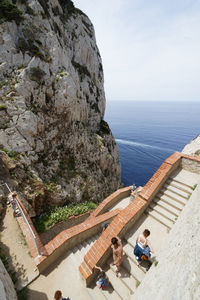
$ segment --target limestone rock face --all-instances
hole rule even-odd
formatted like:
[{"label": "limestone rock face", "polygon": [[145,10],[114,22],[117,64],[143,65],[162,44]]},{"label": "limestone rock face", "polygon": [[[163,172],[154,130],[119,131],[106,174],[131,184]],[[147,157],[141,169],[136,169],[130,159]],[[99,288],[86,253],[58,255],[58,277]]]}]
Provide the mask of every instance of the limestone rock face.
[{"label": "limestone rock face", "polygon": [[17,296],[15,291],[14,286],[9,275],[8,274],[1,260],[0,261],[0,299],[3,300],[17,300]]},{"label": "limestone rock face", "polygon": [[[7,19],[6,12],[0,27],[0,149],[11,152],[18,153],[19,160],[11,174],[14,187],[19,188],[27,201],[27,206],[33,213],[40,214],[46,207],[58,205],[73,201],[96,200],[101,200],[120,186],[120,164],[116,144],[108,125],[103,119],[105,110],[105,101],[103,73],[101,58],[96,43],[93,25],[85,14],[75,7],[70,0],[30,0],[26,1],[18,0],[15,5],[21,12],[19,17],[13,16],[13,20]],[[38,183],[43,187],[41,192],[36,192],[34,184]],[[30,177],[25,180],[27,173]]]},{"label": "limestone rock face", "polygon": [[190,143],[186,145],[182,151],[185,155],[186,154],[197,156],[200,155],[200,135],[199,135],[195,137]]}]

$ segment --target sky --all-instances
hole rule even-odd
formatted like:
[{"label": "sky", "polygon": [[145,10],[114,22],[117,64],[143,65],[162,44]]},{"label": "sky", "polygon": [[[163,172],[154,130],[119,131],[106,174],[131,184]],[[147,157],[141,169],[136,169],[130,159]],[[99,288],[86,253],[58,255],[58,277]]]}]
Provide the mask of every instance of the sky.
[{"label": "sky", "polygon": [[99,48],[103,63],[106,97],[108,101],[126,100],[135,101],[200,101],[200,0],[74,0],[74,5],[87,14],[94,25],[97,43]]}]

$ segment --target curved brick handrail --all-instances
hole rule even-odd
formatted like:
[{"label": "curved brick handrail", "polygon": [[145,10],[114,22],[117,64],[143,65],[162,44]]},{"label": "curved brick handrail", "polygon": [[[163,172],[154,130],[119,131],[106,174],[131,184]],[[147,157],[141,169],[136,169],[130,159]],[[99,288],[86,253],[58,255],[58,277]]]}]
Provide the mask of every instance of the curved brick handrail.
[{"label": "curved brick handrail", "polygon": [[90,218],[96,217],[104,213],[109,209],[115,204],[116,204],[122,199],[125,197],[128,197],[130,194],[132,186],[128,186],[128,187],[121,188],[116,191],[103,200],[93,212],[91,213]]},{"label": "curved brick handrail", "polygon": [[[132,226],[141,215],[147,207],[152,200],[154,196],[167,179],[170,174],[180,165],[182,159],[187,159],[200,163],[200,157],[194,157],[177,152],[174,153],[164,161],[164,162],[144,187],[137,198],[117,215],[111,223],[99,238],[90,249],[85,256],[83,263],[79,266],[79,270],[85,280],[87,286],[92,281],[96,274],[94,267],[96,265],[103,265],[108,258],[111,252],[111,237],[116,236],[123,237],[125,234]],[[199,167],[199,174],[200,172],[200,164]]]}]

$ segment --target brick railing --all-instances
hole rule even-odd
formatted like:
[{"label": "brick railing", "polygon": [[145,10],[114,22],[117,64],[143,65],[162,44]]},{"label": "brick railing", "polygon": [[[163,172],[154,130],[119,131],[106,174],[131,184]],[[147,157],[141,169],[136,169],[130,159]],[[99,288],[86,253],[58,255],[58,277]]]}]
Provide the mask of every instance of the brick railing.
[{"label": "brick railing", "polygon": [[79,266],[79,270],[81,274],[85,280],[86,285],[89,285],[95,276],[97,271],[94,268],[95,265],[103,265],[107,260],[111,253],[111,238],[115,236],[122,238],[125,234],[133,225],[138,219],[147,207],[152,200],[155,195],[167,179],[170,174],[180,165],[183,159],[188,159],[199,163],[200,159],[186,155],[176,152],[164,161],[164,162],[144,187],[137,198],[118,214],[107,228],[86,254],[83,263]]},{"label": "brick railing", "polygon": [[93,212],[91,213],[90,218],[96,217],[104,213],[109,209],[116,204],[121,200],[126,197],[130,196],[131,188],[131,186],[123,188],[121,188],[116,191],[103,200]]}]

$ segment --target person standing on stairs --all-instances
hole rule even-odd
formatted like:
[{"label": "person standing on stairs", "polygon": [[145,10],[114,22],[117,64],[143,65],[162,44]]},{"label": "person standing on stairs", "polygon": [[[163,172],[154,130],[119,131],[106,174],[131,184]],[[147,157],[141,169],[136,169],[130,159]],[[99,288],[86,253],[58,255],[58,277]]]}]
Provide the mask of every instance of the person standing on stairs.
[{"label": "person standing on stairs", "polygon": [[142,234],[139,234],[136,239],[136,244],[134,248],[134,255],[135,255],[138,262],[138,264],[140,264],[142,260],[142,256],[145,255],[148,259],[150,256],[150,252],[154,253],[154,251],[150,243],[147,239],[147,238],[150,234],[150,231],[147,229],[145,229]]},{"label": "person standing on stairs", "polygon": [[117,237],[113,237],[111,240],[112,245],[111,247],[113,251],[113,265],[115,265],[117,269],[116,271],[116,275],[118,278],[118,274],[120,270],[120,266],[122,262],[123,252],[122,244],[120,239]]}]

